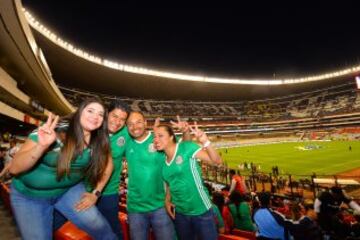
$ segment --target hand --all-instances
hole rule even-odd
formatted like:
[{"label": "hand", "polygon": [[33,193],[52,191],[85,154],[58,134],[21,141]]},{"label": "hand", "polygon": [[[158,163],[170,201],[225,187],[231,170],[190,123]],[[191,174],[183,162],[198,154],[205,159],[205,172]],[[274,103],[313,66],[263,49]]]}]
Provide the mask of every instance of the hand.
[{"label": "hand", "polygon": [[203,131],[199,129],[197,124],[198,123],[194,122],[194,126],[189,126],[191,133],[194,134],[198,141],[202,144],[204,144],[209,140],[207,136]]},{"label": "hand", "polygon": [[165,207],[167,212],[172,219],[175,219],[175,205],[173,204],[169,201],[165,201]]},{"label": "hand", "polygon": [[87,192],[84,192],[82,196],[80,201],[77,204],[76,202],[75,208],[77,212],[86,210],[96,204],[98,198],[95,194]]},{"label": "hand", "polygon": [[50,113],[46,123],[40,127],[39,126],[38,133],[38,143],[40,146],[47,147],[51,145],[55,140],[56,138],[56,134],[54,130],[58,122],[59,118],[60,117],[56,115],[54,118],[54,114]]},{"label": "hand", "polygon": [[178,114],[177,116],[177,122],[171,121],[170,122],[173,128],[177,128],[179,131],[183,133],[188,131],[190,130],[189,125],[186,121],[181,121],[180,117],[179,116]]}]

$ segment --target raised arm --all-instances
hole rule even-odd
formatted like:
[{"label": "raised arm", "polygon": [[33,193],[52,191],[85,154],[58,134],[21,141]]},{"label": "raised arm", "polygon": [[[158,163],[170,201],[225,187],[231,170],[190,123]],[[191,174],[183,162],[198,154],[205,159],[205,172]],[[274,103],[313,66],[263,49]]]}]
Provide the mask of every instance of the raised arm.
[{"label": "raised arm", "polygon": [[19,150],[15,155],[11,162],[12,162],[9,169],[9,172],[14,175],[24,172],[32,168],[41,157],[46,151],[50,145],[54,142],[56,138],[56,134],[54,130],[57,124],[59,117],[57,116],[54,117],[50,112],[47,122],[42,126],[38,128],[38,142],[34,142],[34,141],[30,139],[26,140]]},{"label": "raised arm", "polygon": [[212,147],[211,143],[206,134],[206,133],[199,129],[196,123],[197,122],[195,122],[193,127],[190,126],[190,130],[192,134],[194,134],[197,139],[202,145],[203,149],[198,152],[195,156],[197,158],[210,164],[214,164],[217,165],[222,163],[222,160],[220,156],[216,150]]}]

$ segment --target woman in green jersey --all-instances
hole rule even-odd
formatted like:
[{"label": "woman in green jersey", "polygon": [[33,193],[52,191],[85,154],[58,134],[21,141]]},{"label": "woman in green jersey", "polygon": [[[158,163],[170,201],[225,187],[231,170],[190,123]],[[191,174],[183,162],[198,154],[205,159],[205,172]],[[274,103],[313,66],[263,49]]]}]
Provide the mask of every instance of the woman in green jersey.
[{"label": "woman in green jersey", "polygon": [[229,217],[227,218],[229,227],[231,230],[234,228],[246,231],[250,231],[254,232],[255,230],[255,226],[252,221],[251,216],[251,209],[249,205],[245,200],[245,196],[241,193],[237,191],[233,191],[230,196],[230,201],[226,207],[225,205],[224,211],[224,215]]},{"label": "woman in green jersey", "polygon": [[30,239],[45,240],[52,239],[53,210],[56,209],[79,227],[96,239],[117,239],[105,219],[93,205],[97,198],[96,192],[87,193],[82,182],[86,178],[97,191],[102,191],[113,169],[113,165],[111,160],[107,127],[107,113],[101,101],[97,99],[89,99],[82,102],[70,119],[69,126],[66,132],[66,138],[63,144],[57,137],[55,131],[59,116],[54,117],[50,114],[47,122],[32,133],[15,156],[9,171],[15,175],[11,189],[11,202],[16,221],[23,239]]},{"label": "woman in green jersey", "polygon": [[[125,147],[130,137],[128,133],[127,127],[124,126],[129,112],[129,108],[127,104],[120,100],[116,99],[110,102],[107,126],[108,126],[110,145],[114,169],[106,185],[102,190],[99,198],[96,203],[97,208],[106,219],[119,240],[123,240],[123,236],[118,216],[119,208],[119,191],[120,177],[122,170],[122,162],[125,150]],[[68,220],[57,211],[56,211],[54,213],[54,232],[59,228]],[[88,186],[88,191],[94,190]],[[100,195],[100,190],[97,194]]]},{"label": "woman in green jersey", "polygon": [[174,220],[175,226],[179,239],[206,239],[208,240],[217,239],[217,231],[214,218],[214,214],[211,208],[212,206],[209,196],[203,184],[200,168],[197,159],[212,164],[220,164],[222,161],[219,155],[212,146],[207,136],[203,131],[199,130],[195,122],[195,127],[190,127],[192,134],[194,134],[197,140],[202,146],[190,141],[184,141],[176,143],[175,135],[171,127],[166,125],[161,125],[154,129],[155,134],[154,143],[156,150],[165,152],[166,158],[164,163],[162,172],[163,178],[167,185],[167,194],[166,207],[169,214]]}]

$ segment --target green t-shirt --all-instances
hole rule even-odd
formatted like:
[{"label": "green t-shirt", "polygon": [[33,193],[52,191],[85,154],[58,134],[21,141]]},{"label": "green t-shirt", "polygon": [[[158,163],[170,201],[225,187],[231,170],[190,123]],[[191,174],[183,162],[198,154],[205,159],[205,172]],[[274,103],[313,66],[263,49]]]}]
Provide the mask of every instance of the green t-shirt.
[{"label": "green t-shirt", "polygon": [[127,205],[127,211],[130,213],[144,213],[156,210],[164,206],[165,192],[164,183],[162,179],[161,172],[165,156],[164,154],[156,151],[153,144],[153,133],[149,133],[148,135],[144,140],[140,142],[131,138],[126,146],[126,158],[128,165],[128,182]]},{"label": "green t-shirt", "polygon": [[125,127],[121,129],[121,130],[114,134],[110,134],[111,154],[112,152],[113,166],[114,166],[112,174],[105,187],[102,192],[102,195],[109,195],[118,194],[120,181],[120,177],[122,170],[122,161],[123,157],[125,154],[125,144],[127,144],[130,138],[128,131],[126,127]]},{"label": "green t-shirt", "polygon": [[228,206],[234,223],[234,227],[241,230],[251,231],[255,231],[255,228],[251,219],[251,214],[249,205],[245,202],[241,202],[238,207],[238,213],[235,204],[229,204]]},{"label": "green t-shirt", "polygon": [[203,184],[200,167],[195,157],[196,153],[201,149],[198,145],[190,141],[185,141],[177,144],[174,156],[168,164],[165,160],[162,174],[164,179],[168,185],[170,190],[172,203],[175,205],[176,211],[185,215],[190,215],[194,216],[203,214],[211,208],[211,202],[206,188]]},{"label": "green t-shirt", "polygon": [[[36,197],[54,197],[59,196],[71,187],[84,179],[83,171],[88,165],[90,158],[90,149],[85,149],[81,155],[77,156],[75,160],[71,163],[69,175],[65,175],[59,182],[57,179],[57,162],[62,145],[62,143],[57,139],[49,148],[48,150],[31,169],[13,178],[12,183],[16,190],[26,195]],[[35,142],[38,142],[38,134],[36,130],[29,135],[29,139]]]}]

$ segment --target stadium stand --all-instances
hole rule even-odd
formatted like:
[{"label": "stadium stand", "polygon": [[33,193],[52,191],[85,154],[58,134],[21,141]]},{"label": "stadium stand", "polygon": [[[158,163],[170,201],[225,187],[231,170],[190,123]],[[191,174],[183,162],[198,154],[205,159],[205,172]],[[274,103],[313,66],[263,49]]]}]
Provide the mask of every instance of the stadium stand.
[{"label": "stadium stand", "polygon": [[[209,133],[227,134],[256,132],[260,133],[283,132],[288,135],[295,132],[299,134],[305,134],[304,131],[323,129],[332,129],[347,126],[353,126],[360,123],[360,92],[356,90],[354,80],[342,84],[314,91],[278,98],[253,101],[231,102],[189,102],[177,100],[165,101],[121,98],[131,106],[132,110],[144,112],[150,120],[159,117],[165,120],[173,119],[177,114],[189,121],[197,121]],[[60,86],[63,95],[75,106],[85,98],[96,95],[99,96],[106,102],[118,97],[96,93],[92,93]]]}]

